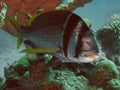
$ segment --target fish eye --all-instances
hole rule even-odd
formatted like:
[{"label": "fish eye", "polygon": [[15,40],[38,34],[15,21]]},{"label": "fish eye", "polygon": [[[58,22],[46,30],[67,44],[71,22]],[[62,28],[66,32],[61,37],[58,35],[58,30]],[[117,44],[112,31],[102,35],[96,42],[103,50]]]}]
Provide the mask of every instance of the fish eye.
[{"label": "fish eye", "polygon": [[86,37],[83,37],[82,40],[82,42],[90,42],[91,41],[90,38]]},{"label": "fish eye", "polygon": [[85,57],[89,56],[87,54],[82,54],[81,56]]}]

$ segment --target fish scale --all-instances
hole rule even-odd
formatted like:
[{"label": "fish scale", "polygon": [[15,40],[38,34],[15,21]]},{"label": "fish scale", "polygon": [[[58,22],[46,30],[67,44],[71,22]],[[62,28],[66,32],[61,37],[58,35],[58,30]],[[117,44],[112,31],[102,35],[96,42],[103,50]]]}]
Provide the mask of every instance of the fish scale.
[{"label": "fish scale", "polygon": [[[27,33],[22,34],[22,37],[24,37],[24,40],[29,40],[33,42],[31,43],[34,43],[36,47],[41,48],[48,48],[55,49],[59,50],[59,46],[63,47],[62,46],[62,43],[60,42],[62,38],[62,34],[63,30],[60,30],[62,29],[56,26],[47,26],[47,28],[45,27],[46,28],[42,27],[44,28],[40,28],[40,30],[39,29],[34,32],[30,32],[29,34]],[[40,32],[41,29],[43,31]],[[36,39],[37,37],[37,41]]]}]

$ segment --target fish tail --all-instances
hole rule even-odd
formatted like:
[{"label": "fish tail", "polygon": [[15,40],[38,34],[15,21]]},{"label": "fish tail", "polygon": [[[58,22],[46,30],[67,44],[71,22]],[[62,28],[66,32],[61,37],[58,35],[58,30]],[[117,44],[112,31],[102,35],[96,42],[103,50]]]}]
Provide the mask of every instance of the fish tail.
[{"label": "fish tail", "polygon": [[[17,41],[17,49],[19,49],[20,45],[21,47],[22,41],[21,30],[20,25],[16,19],[15,21],[15,18],[11,16],[8,16],[8,18],[12,24],[13,24],[16,29],[18,33],[17,38],[18,36]],[[15,35],[14,34],[14,36],[15,36]]]},{"label": "fish tail", "polygon": [[9,21],[13,24],[17,31],[18,32],[20,32],[20,25],[17,20],[14,20],[16,19],[12,16],[8,16]]}]

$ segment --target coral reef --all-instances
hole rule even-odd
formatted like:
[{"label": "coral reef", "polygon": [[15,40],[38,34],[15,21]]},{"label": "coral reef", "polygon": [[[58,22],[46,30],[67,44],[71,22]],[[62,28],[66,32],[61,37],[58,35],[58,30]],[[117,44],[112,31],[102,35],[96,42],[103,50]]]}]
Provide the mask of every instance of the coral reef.
[{"label": "coral reef", "polygon": [[111,79],[108,83],[107,88],[106,86],[105,90],[120,90],[120,80],[116,79]]},{"label": "coral reef", "polygon": [[90,86],[88,90],[105,90],[103,88],[95,86]]},{"label": "coral reef", "polygon": [[0,2],[0,7],[1,5],[0,12],[0,28],[1,28],[5,25],[5,21],[7,10],[8,9],[6,4],[2,2]]},{"label": "coral reef", "polygon": [[18,62],[16,62],[6,68],[5,69],[5,74],[6,80],[4,84],[3,85],[4,90],[29,90],[27,89],[32,90],[57,90],[55,89],[59,90],[63,90],[60,88],[62,88],[59,84],[53,83],[52,83],[48,81],[46,76],[47,68],[45,61],[46,60],[38,60],[32,61],[28,60],[28,58],[26,57],[21,58]]},{"label": "coral reef", "polygon": [[42,89],[45,90],[62,90],[62,89],[61,85],[55,83],[51,83],[47,85]]},{"label": "coral reef", "polygon": [[81,90],[82,87],[82,90],[88,90],[88,81],[85,77],[81,75],[82,76],[76,76],[74,72],[71,71],[66,68],[65,68],[61,70],[54,70],[50,69],[49,76],[48,77],[51,82],[59,83],[61,86],[62,84],[63,90]]},{"label": "coral reef", "polygon": [[24,75],[18,80],[10,78],[6,80],[6,85],[4,86],[4,90],[29,90],[27,89],[32,90],[42,90],[42,89],[45,85],[45,83],[40,80],[38,80],[35,78],[28,75]]},{"label": "coral reef", "polygon": [[[42,0],[35,0],[37,1],[31,0],[16,0],[18,1],[14,0],[10,1],[9,0],[5,1],[7,0],[1,0],[1,1],[6,3],[7,4],[9,8],[8,9],[7,16],[8,16],[13,16],[18,20],[21,25],[27,26],[26,20],[28,17],[28,15],[32,15],[36,13],[38,8],[43,8],[45,11],[52,10],[60,3],[60,0],[53,0],[55,1],[51,0],[46,0],[48,1]],[[6,23],[4,27],[4,31],[5,29],[6,31],[15,35],[17,34],[17,30],[15,28],[11,23],[8,18],[9,17],[6,17],[5,23],[6,21]]]},{"label": "coral reef", "polygon": [[85,5],[83,4],[93,1],[91,0],[62,0],[60,4],[54,9],[58,10],[62,10],[60,9],[67,10],[68,10],[72,11],[78,7],[83,6]]},{"label": "coral reef", "polygon": [[[48,1],[44,0],[35,0],[37,1],[31,0],[10,0],[12,1],[6,0],[8,1],[4,0],[1,0],[1,2],[5,2],[8,6],[8,9],[7,16],[13,16],[16,18],[21,25],[27,26],[27,22],[26,21],[28,17],[29,16],[30,16],[38,12],[42,13],[41,12],[41,11],[46,12],[46,11],[55,10],[55,8],[59,9],[72,10],[73,10],[79,6],[83,6],[86,3],[92,1],[90,0],[46,0]],[[8,18],[9,17],[6,17],[5,21],[6,23],[4,27],[4,31],[5,30],[10,33],[14,35],[17,35],[18,34],[16,29],[15,28],[11,23]],[[67,3],[67,7],[66,5]]]},{"label": "coral reef", "polygon": [[74,0],[62,0],[60,4],[54,9],[58,10],[68,8],[68,6],[74,2]]},{"label": "coral reef", "polygon": [[99,62],[94,65],[97,66],[93,69],[90,77],[90,84],[93,85],[100,86],[104,86],[104,84],[106,84],[110,79],[114,78],[118,78],[118,74],[119,74],[116,66],[112,61],[108,60],[103,60],[101,61],[97,61]]},{"label": "coral reef", "polygon": [[120,15],[115,15],[111,18],[110,19],[107,24],[104,25],[103,28],[102,27],[99,31],[98,29],[96,36],[97,34],[97,39],[98,39],[102,48],[102,50],[106,55],[107,58],[113,61],[117,64],[119,64],[120,60]]},{"label": "coral reef", "polygon": [[[71,10],[71,11],[77,8],[77,7],[81,7],[82,6],[83,7],[85,3],[91,2],[92,0],[74,0],[74,2],[72,4],[70,4],[68,10]],[[67,0],[70,1],[70,0]],[[64,0],[65,1],[65,0]],[[71,0],[72,1],[72,0]]]},{"label": "coral reef", "polygon": [[0,90],[3,88],[4,80],[1,76],[0,79]]},{"label": "coral reef", "polygon": [[14,63],[5,69],[5,73],[6,81],[4,81],[4,83],[1,88],[4,88],[4,90],[20,90],[18,89],[24,90],[28,90],[26,89],[33,90],[81,90],[82,87],[82,90],[110,90],[107,88],[115,88],[112,90],[119,90],[119,80],[118,75],[119,73],[117,67],[112,61],[108,60],[104,60],[96,61],[92,63],[86,64],[71,63],[67,63],[61,62],[54,57],[48,62],[46,63],[45,59],[34,60],[30,61],[27,57],[24,57],[19,60],[19,61]]}]

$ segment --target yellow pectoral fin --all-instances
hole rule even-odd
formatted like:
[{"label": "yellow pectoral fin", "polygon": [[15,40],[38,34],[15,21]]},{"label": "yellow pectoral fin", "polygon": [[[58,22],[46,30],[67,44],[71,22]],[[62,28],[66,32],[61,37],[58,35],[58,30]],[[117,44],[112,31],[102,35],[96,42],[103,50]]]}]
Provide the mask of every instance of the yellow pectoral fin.
[{"label": "yellow pectoral fin", "polygon": [[55,53],[59,52],[59,50],[53,49],[48,49],[44,48],[46,49],[40,48],[37,48],[33,49],[25,49],[19,52],[24,53]]}]

